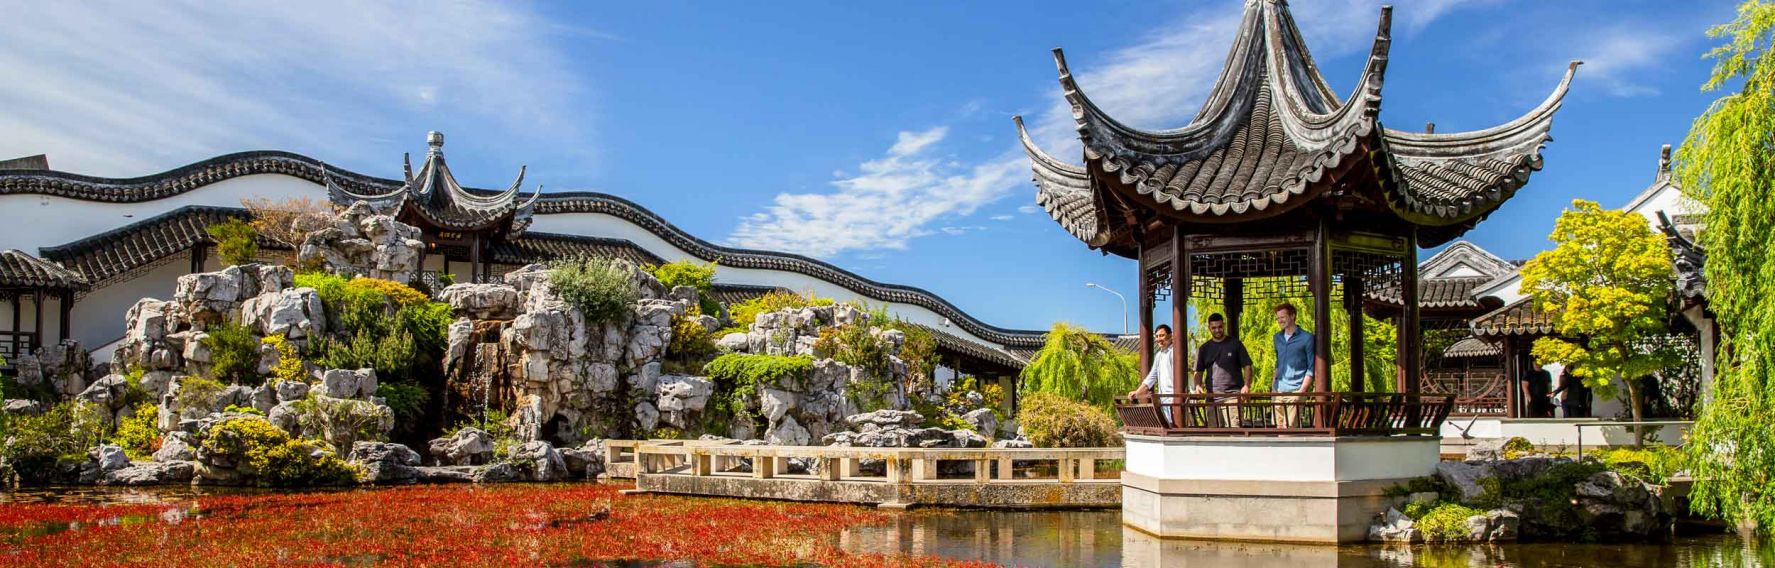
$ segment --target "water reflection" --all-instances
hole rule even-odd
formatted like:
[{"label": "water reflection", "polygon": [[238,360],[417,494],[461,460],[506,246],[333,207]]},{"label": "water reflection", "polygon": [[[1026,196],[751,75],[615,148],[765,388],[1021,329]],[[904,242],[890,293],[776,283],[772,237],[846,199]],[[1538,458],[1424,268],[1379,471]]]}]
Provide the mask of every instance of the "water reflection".
[{"label": "water reflection", "polygon": [[1399,546],[1357,545],[1344,547],[1160,539],[1122,525],[1118,510],[1050,512],[918,511],[902,514],[891,524],[847,529],[838,536],[839,546],[852,552],[929,554],[953,559],[985,561],[1003,565],[1045,567],[1162,567],[1201,566],[1247,568],[1381,567],[1423,566],[1441,568],[1519,567],[1534,568],[1605,566],[1626,568],[1775,566],[1775,547],[1746,547],[1738,538],[1727,535],[1684,537],[1667,544],[1589,544],[1545,543],[1473,546]]}]

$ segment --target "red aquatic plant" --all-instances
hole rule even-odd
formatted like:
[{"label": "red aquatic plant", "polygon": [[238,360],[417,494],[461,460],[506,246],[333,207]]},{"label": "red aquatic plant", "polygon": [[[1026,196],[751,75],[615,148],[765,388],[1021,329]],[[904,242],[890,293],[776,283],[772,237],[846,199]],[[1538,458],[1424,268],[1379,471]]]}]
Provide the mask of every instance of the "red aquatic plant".
[{"label": "red aquatic plant", "polygon": [[[197,497],[178,504],[123,507],[0,505],[0,528],[14,528],[14,538],[0,544],[0,565],[91,566],[139,564],[210,566],[283,564],[465,566],[558,565],[616,560],[688,560],[698,565],[961,566],[938,558],[850,554],[836,547],[833,535],[847,527],[888,521],[892,514],[855,506],[618,494],[623,485],[433,486],[331,492]],[[127,509],[152,516],[169,509],[192,512],[180,522],[103,523],[43,534],[18,530],[35,523],[114,518]]]}]

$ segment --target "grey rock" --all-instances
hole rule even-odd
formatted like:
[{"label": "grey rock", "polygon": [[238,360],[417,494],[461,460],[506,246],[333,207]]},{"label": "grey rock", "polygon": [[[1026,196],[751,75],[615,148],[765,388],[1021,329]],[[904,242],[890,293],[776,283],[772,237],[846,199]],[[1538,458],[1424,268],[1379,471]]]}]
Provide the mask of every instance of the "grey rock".
[{"label": "grey rock", "polygon": [[1489,528],[1484,540],[1490,542],[1508,542],[1517,540],[1520,533],[1520,517],[1518,513],[1503,509],[1497,509],[1484,514]]},{"label": "grey rock", "polygon": [[127,379],[121,374],[110,374],[94,382],[76,396],[77,400],[97,404],[104,408],[114,411],[124,405],[127,389]]},{"label": "grey rock", "polygon": [[480,320],[495,319],[512,319],[518,314],[520,303],[519,293],[515,287],[507,284],[486,284],[461,283],[451,285],[439,293],[439,300],[450,305],[455,314]]},{"label": "grey rock", "polygon": [[306,382],[285,380],[276,382],[275,388],[278,402],[288,402],[300,400],[306,397],[310,389],[310,385]]},{"label": "grey rock", "polygon": [[136,486],[146,486],[189,483],[195,475],[195,464],[189,461],[169,461],[167,462],[145,462],[105,472],[98,482],[103,485]]},{"label": "grey rock", "polygon": [[459,430],[452,436],[432,440],[429,444],[430,455],[441,465],[469,466],[486,464],[492,461],[494,450],[494,440],[491,434],[477,428],[470,427]]},{"label": "grey rock", "polygon": [[89,458],[96,462],[99,472],[106,473],[131,466],[131,462],[122,447],[114,444],[103,444],[89,451]]},{"label": "grey rock", "polygon": [[417,481],[421,483],[470,483],[475,481],[475,474],[482,468],[478,466],[419,466],[414,469],[418,476]]},{"label": "grey rock", "polygon": [[498,462],[476,467],[471,475],[473,483],[482,483],[511,482],[523,480],[523,476],[517,467],[508,462]]},{"label": "grey rock", "polygon": [[1471,501],[1480,497],[1484,491],[1483,487],[1478,483],[1480,479],[1492,476],[1492,469],[1490,463],[1480,462],[1438,462],[1437,467],[1437,476],[1441,479],[1461,492],[1460,501]]},{"label": "grey rock", "polygon": [[997,448],[1033,448],[1033,444],[1025,439],[1013,439],[1009,440],[1002,440],[994,442],[990,447]]},{"label": "grey rock", "polygon": [[195,453],[189,432],[175,431],[163,435],[160,449],[153,454],[154,461],[161,462],[183,462],[195,460]]},{"label": "grey rock", "polygon": [[563,448],[558,451],[565,466],[569,479],[594,479],[603,472],[603,461],[601,451],[596,451],[580,448]]},{"label": "grey rock", "polygon": [[24,399],[6,399],[3,408],[5,413],[11,415],[37,415],[43,413],[45,409],[43,405],[37,401]]},{"label": "grey rock", "polygon": [[365,441],[357,441],[352,446],[345,460],[363,467],[365,474],[362,481],[379,484],[408,483],[416,481],[419,477],[417,467],[421,461],[418,453],[404,445],[392,443]]},{"label": "grey rock", "polygon": [[749,342],[749,337],[747,333],[740,332],[736,332],[725,335],[717,340],[716,344],[719,349],[724,352],[744,352],[748,350]]},{"label": "grey rock", "polygon": [[1422,542],[1422,537],[1412,520],[1396,509],[1389,508],[1380,519],[1370,526],[1368,537],[1369,541],[1396,543],[1417,543]]},{"label": "grey rock", "polygon": [[810,435],[807,430],[797,423],[793,417],[785,416],[767,432],[765,440],[773,445],[785,445],[794,446],[807,445],[810,440]]},{"label": "grey rock", "polygon": [[860,428],[865,425],[872,425],[883,428],[892,427],[901,427],[906,428],[915,427],[924,421],[924,417],[916,411],[883,409],[867,413],[848,416],[844,421],[854,428]]},{"label": "grey rock", "polygon": [[1468,449],[1465,461],[1494,461],[1503,459],[1502,448],[1507,441],[1507,438],[1479,438]]},{"label": "grey rock", "polygon": [[995,438],[998,431],[998,421],[997,416],[991,409],[981,408],[969,412],[963,415],[963,419],[967,421],[975,427],[975,431],[987,439]]},{"label": "grey rock", "polygon": [[538,440],[526,443],[513,450],[508,461],[524,473],[527,480],[541,482],[559,481],[568,478],[568,467],[560,454],[552,445],[545,441]]}]

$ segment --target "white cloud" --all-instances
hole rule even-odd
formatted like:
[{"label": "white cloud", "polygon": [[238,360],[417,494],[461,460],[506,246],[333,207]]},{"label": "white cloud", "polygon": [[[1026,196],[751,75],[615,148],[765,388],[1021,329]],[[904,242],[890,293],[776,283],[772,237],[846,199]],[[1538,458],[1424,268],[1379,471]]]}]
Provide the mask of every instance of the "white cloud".
[{"label": "white cloud", "polygon": [[1013,215],[1005,214],[999,215],[994,215],[990,217],[991,220],[998,221],[1008,221],[1013,219],[1015,217]]},{"label": "white cloud", "polygon": [[1041,206],[1033,205],[1023,205],[1018,208],[1018,212],[1024,214],[1033,214],[1042,212]]},{"label": "white cloud", "polygon": [[1671,57],[1671,52],[1681,45],[1683,37],[1667,28],[1628,25],[1594,29],[1574,36],[1575,41],[1566,48],[1566,53],[1577,53],[1584,64],[1575,81],[1600,87],[1605,94],[1617,97],[1657,95],[1658,89],[1641,81],[1643,71],[1657,68]]},{"label": "white cloud", "polygon": [[[566,74],[564,60],[543,43],[556,28],[519,5],[499,3],[350,3],[328,0],[319,2],[25,3],[8,6],[8,31],[0,36],[0,106],[22,112],[0,113],[0,157],[48,152],[53,168],[100,175],[140,175],[220,153],[249,149],[327,149],[327,158],[347,157],[388,136],[396,118],[434,112],[458,123],[478,121],[513,136],[557,141],[579,138],[582,119],[563,108],[579,87]],[[416,141],[420,133],[400,132]]]},{"label": "white cloud", "polygon": [[[933,233],[927,226],[942,220],[971,214],[978,208],[1007,193],[1024,175],[1025,162],[1008,155],[970,167],[934,154],[934,147],[948,135],[946,126],[926,130],[901,132],[883,157],[860,164],[855,175],[843,176],[831,183],[836,191],[825,193],[778,194],[766,210],[744,218],[728,240],[737,246],[795,252],[823,258],[850,250],[905,249],[910,239]],[[960,227],[944,227],[938,231],[954,234],[950,229],[968,230]]]}]

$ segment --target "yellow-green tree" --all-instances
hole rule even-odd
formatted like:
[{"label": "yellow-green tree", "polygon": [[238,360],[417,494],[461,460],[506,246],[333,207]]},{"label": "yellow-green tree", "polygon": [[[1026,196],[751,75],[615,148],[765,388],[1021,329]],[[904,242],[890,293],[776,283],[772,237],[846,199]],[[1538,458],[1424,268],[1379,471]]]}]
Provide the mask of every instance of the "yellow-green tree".
[{"label": "yellow-green tree", "polygon": [[1140,379],[1136,354],[1118,348],[1102,336],[1071,324],[1057,321],[1045,338],[1045,343],[1022,372],[1020,391],[1025,394],[1051,393],[1075,400],[1084,400],[1104,408],[1112,405],[1114,397],[1134,390]]},{"label": "yellow-green tree", "polygon": [[1704,90],[1727,90],[1694,124],[1677,155],[1676,170],[1683,190],[1708,208],[1699,238],[1707,253],[1708,302],[1721,330],[1713,389],[1700,408],[1685,448],[1689,469],[1696,482],[1691,496],[1694,510],[1755,527],[1766,535],[1775,531],[1775,422],[1775,332],[1775,242],[1775,136],[1775,59],[1771,59],[1771,45],[1775,40],[1775,3],[1753,0],[1742,3],[1735,21],[1709,30],[1709,35],[1725,42],[1707,55],[1717,62]]},{"label": "yellow-green tree", "polygon": [[1532,354],[1542,363],[1562,363],[1602,396],[1613,396],[1618,385],[1626,387],[1634,420],[1643,420],[1645,402],[1636,381],[1671,364],[1669,353],[1650,347],[1650,337],[1666,333],[1667,302],[1672,288],[1672,260],[1666,239],[1653,232],[1643,215],[1621,210],[1606,210],[1596,203],[1579,199],[1561,214],[1550,237],[1556,247],[1538,254],[1522,268],[1522,288],[1552,319],[1559,336],[1537,339]]}]

